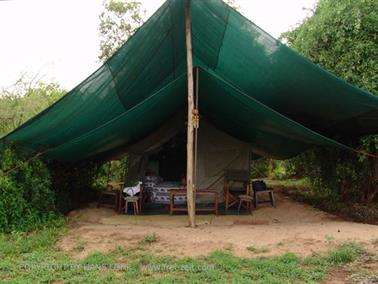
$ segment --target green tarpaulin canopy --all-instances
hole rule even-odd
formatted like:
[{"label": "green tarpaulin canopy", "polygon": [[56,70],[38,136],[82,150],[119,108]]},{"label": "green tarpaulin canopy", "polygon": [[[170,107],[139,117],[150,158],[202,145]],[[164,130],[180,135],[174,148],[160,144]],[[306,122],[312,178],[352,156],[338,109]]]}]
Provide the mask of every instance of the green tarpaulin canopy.
[{"label": "green tarpaulin canopy", "polygon": [[[277,158],[291,157],[314,145],[331,145],[347,149],[346,138],[357,138],[363,135],[378,133],[378,98],[349,84],[317,66],[279,42],[220,0],[191,0],[193,55],[193,65],[199,68],[199,103],[200,113],[219,129],[243,141],[250,143],[253,150],[257,154]],[[103,157],[136,144],[169,120],[176,118],[178,112],[185,112],[187,100],[185,29],[185,0],[168,0],[105,64],[56,103],[2,139],[4,141],[12,141],[38,152],[45,152],[49,158],[70,161]]]}]

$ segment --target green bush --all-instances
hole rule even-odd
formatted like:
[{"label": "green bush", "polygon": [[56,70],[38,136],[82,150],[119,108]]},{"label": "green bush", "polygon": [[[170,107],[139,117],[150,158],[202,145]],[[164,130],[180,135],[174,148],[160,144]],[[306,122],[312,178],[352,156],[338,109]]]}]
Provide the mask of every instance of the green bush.
[{"label": "green bush", "polygon": [[56,161],[53,161],[48,164],[51,176],[52,188],[56,195],[57,199],[56,206],[58,211],[64,214],[81,206],[97,199],[98,189],[93,188],[93,183],[98,166],[96,162],[90,161],[83,161],[75,164]]},{"label": "green bush", "polygon": [[105,189],[109,181],[120,182],[124,181],[125,171],[125,165],[127,162],[127,158],[123,158],[119,160],[114,160],[103,163],[96,161],[87,160],[74,163],[68,163],[56,161],[52,161],[48,165],[50,171],[53,191],[56,193],[57,201],[56,206],[58,210],[64,214],[88,203],[97,200],[99,192]]},{"label": "green bush", "polygon": [[264,158],[256,160],[251,161],[251,178],[255,179],[258,178],[264,178],[268,177],[271,179],[275,179],[279,180],[297,177],[296,167],[294,165],[290,160],[275,160]]},{"label": "green bush", "polygon": [[[378,64],[378,43],[375,32],[377,24],[378,12],[375,0],[319,0],[313,14],[292,30],[283,34],[281,38],[285,40],[289,46],[320,66],[351,83],[378,96],[377,72]],[[308,176],[320,190],[328,192],[334,191],[342,201],[347,201],[372,203],[378,199],[378,159],[373,157],[329,148],[317,148],[299,156],[295,162],[303,176]],[[378,135],[374,135],[355,140],[352,135],[346,133],[338,137],[330,137],[331,129],[339,126],[330,124],[330,129],[319,129],[320,133],[332,138],[361,151],[377,155],[378,151]],[[370,123],[366,120],[360,123]]]},{"label": "green bush", "polygon": [[1,144],[0,150],[0,232],[22,231],[37,228],[49,223],[58,216],[55,210],[55,198],[54,193],[51,189],[51,183],[49,171],[45,163],[39,158],[30,159],[31,156],[26,152],[19,149],[12,145],[7,145]]},{"label": "green bush", "polygon": [[109,181],[118,182],[123,182],[125,178],[127,171],[128,158],[126,156],[118,160],[112,160],[102,164],[97,167],[92,186],[99,189],[104,189]]},{"label": "green bush", "polygon": [[375,175],[376,167],[374,159],[368,157],[363,155],[359,155],[353,152],[340,151],[332,148],[319,147],[310,150],[297,157],[294,161],[294,166],[301,171],[301,176],[309,178],[313,186],[312,190],[322,196],[345,202],[359,202],[363,201],[372,202],[376,197],[377,187]]},{"label": "green bush", "polygon": [[261,159],[252,160],[251,163],[251,178],[264,178],[269,176],[269,161],[271,160],[264,158],[259,158]]}]

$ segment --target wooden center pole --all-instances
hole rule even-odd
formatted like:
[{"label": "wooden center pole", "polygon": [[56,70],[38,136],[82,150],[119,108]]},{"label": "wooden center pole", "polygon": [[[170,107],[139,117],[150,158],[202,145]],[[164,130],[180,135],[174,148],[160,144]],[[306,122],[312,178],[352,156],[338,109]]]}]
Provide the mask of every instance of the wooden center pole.
[{"label": "wooden center pole", "polygon": [[187,199],[188,219],[190,227],[195,227],[195,195],[193,183],[193,141],[194,136],[193,117],[194,104],[193,93],[194,84],[193,83],[193,73],[192,50],[191,20],[190,9],[190,0],[186,0],[185,21],[186,25],[186,43],[187,65],[188,96],[188,106],[187,129],[187,184]]}]

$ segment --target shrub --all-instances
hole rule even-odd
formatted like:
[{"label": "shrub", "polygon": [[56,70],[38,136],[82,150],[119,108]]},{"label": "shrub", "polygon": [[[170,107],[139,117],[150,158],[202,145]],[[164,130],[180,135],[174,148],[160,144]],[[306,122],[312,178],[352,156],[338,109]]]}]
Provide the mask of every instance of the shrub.
[{"label": "shrub", "polygon": [[0,232],[23,231],[40,227],[50,222],[57,217],[55,209],[55,198],[54,193],[51,189],[51,182],[49,172],[45,163],[39,158],[30,159],[31,155],[25,151],[17,148],[13,145],[5,144],[1,144],[0,150]]},{"label": "shrub", "polygon": [[89,161],[83,161],[75,164],[53,161],[48,164],[51,176],[52,188],[56,195],[57,199],[56,206],[58,210],[64,214],[81,206],[92,201],[96,200],[97,190],[92,187],[97,165],[95,162]]},{"label": "shrub", "polygon": [[[378,86],[376,78],[378,62],[376,33],[372,32],[376,27],[377,17],[376,0],[319,0],[314,13],[291,31],[285,33],[281,36],[290,46],[309,59],[320,66],[351,83],[378,96]],[[373,157],[324,147],[319,147],[301,155],[297,164],[304,174],[322,189],[335,191],[342,201],[348,201],[372,203],[378,199],[378,159]],[[332,128],[347,127],[350,122],[358,121],[359,117],[357,116],[347,121],[333,126],[331,122],[328,129],[319,129],[318,132],[361,151],[370,153],[376,156],[378,152],[378,135],[367,136],[356,140],[357,135],[351,135],[347,131],[339,136],[331,136]],[[360,125],[371,123],[367,120],[363,120]],[[352,122],[350,132],[354,132]]]}]

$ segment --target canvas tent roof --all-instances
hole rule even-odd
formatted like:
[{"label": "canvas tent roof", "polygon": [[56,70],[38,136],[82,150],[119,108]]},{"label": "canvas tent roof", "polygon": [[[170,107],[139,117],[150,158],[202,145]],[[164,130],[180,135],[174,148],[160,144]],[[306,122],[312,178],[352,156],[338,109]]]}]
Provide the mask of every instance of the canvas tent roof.
[{"label": "canvas tent roof", "polygon": [[[220,0],[191,0],[193,55],[193,65],[199,67],[199,112],[220,129],[243,141],[250,143],[255,153],[276,158],[286,158],[294,155],[313,145],[332,145],[347,149],[342,143],[344,138],[378,133],[378,98],[349,84],[317,66],[279,42]],[[52,159],[72,161],[105,156],[121,149],[126,149],[139,142],[160,126],[185,109],[186,97],[185,0],[168,0],[159,9],[105,64],[56,103],[2,139],[20,144],[36,151],[43,152]],[[328,137],[339,137],[339,143]]]}]

